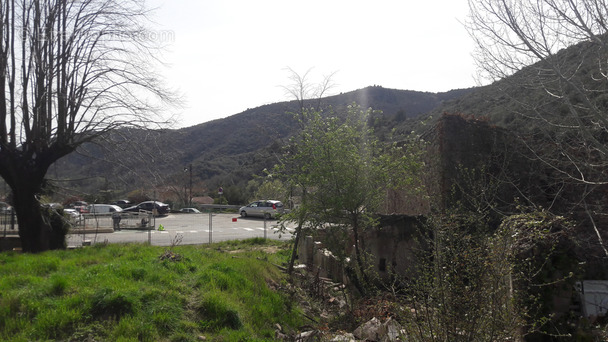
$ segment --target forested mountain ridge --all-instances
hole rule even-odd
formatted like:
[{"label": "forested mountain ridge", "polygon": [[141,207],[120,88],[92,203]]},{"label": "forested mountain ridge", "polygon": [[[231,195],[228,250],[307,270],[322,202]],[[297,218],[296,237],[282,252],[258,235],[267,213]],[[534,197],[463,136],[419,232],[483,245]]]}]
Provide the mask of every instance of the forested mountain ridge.
[{"label": "forested mountain ridge", "polygon": [[[117,131],[108,143],[102,142],[97,146],[85,146],[83,155],[74,154],[58,162],[49,174],[52,179],[82,179],[75,182],[63,183],[67,193],[73,187],[85,195],[104,189],[125,194],[134,189],[151,189],[174,184],[176,189],[184,186],[184,170],[191,171],[197,194],[219,187],[244,189],[248,181],[272,167],[278,160],[281,149],[298,128],[294,113],[299,108],[296,100],[263,105],[225,118],[185,128],[156,131]],[[494,124],[510,129],[516,134],[524,131],[552,129],[550,125],[543,125],[533,113],[540,109],[548,115],[567,116],[567,110],[561,102],[545,96],[546,89],[537,84],[539,65],[532,65],[506,78],[485,86],[438,93],[391,89],[373,86],[320,99],[321,107],[327,112],[341,113],[349,104],[356,103],[362,107],[382,111],[371,118],[370,123],[380,136],[394,128],[398,134],[406,135],[413,130],[421,132],[428,128],[420,122],[432,122],[444,113],[485,116]],[[557,56],[563,63],[579,70],[594,69],[588,65],[593,59],[585,60],[580,57],[593,56],[595,51],[592,43],[582,43],[563,50]],[[244,195],[232,201],[242,202],[247,200]],[[309,100],[308,105],[317,106],[317,100]]]},{"label": "forested mountain ridge", "polygon": [[[209,189],[234,186],[243,187],[255,175],[262,175],[264,168],[270,168],[276,163],[280,149],[298,128],[293,113],[297,111],[298,101],[285,101],[248,109],[235,115],[189,127],[150,132],[134,131],[117,131],[114,136],[96,145],[86,145],[80,154],[76,153],[61,160],[51,170],[49,178],[56,180],[77,179],[69,182],[59,182],[69,193],[71,188],[77,189],[76,193],[89,194],[102,189],[125,194],[134,189],[156,187],[168,183],[183,182],[184,170],[192,166],[193,182]],[[374,118],[377,125],[392,127],[428,112],[445,102],[471,92],[474,88],[437,93],[390,89],[378,85],[319,99],[321,106],[327,112],[342,112],[346,106],[356,103],[362,107],[382,111]],[[309,100],[308,105],[316,105],[318,100]]]},{"label": "forested mountain ridge", "polygon": [[[91,194],[101,190],[111,190],[115,193],[125,194],[134,189],[154,189],[171,185],[183,193],[185,170],[191,171],[196,194],[211,193],[218,187],[239,189],[240,197],[228,199],[240,203],[248,200],[242,190],[255,175],[262,175],[278,161],[281,149],[298,128],[294,115],[298,108],[298,102],[294,100],[264,105],[224,118],[185,128],[154,131],[117,131],[108,143],[102,142],[97,146],[85,146],[83,155],[74,154],[59,161],[51,170],[49,179],[81,179],[62,183],[66,193],[74,189],[83,194]],[[429,127],[419,123],[432,122],[444,113],[455,113],[486,117],[494,124],[508,128],[515,133],[539,129],[551,130],[550,125],[544,125],[531,113],[539,108],[552,115],[563,115],[567,111],[562,102],[547,100],[543,88],[534,83],[538,66],[530,66],[509,77],[485,86],[438,93],[391,89],[373,86],[320,99],[321,108],[327,112],[341,113],[348,104],[357,103],[362,107],[383,111],[371,118],[370,123],[380,136],[394,128],[398,134],[406,135],[413,130],[421,132]],[[585,68],[586,62],[581,63],[581,56],[593,56],[593,46],[588,43],[568,47],[558,54],[564,65]],[[317,100],[309,100],[308,105],[317,105]]]}]

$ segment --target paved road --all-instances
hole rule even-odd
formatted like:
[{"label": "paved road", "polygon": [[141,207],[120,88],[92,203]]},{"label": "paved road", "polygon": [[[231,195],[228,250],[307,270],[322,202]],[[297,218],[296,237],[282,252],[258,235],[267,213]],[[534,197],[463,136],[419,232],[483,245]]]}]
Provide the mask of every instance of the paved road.
[{"label": "paved road", "polygon": [[[242,218],[236,214],[213,214],[204,213],[200,214],[171,214],[165,217],[156,218],[154,224],[156,230],[147,231],[141,230],[129,230],[125,229],[111,233],[100,233],[76,234],[68,236],[68,246],[81,246],[84,240],[92,243],[149,242],[153,245],[167,246],[177,242],[182,245],[189,244],[203,244],[228,240],[238,240],[257,237],[266,237],[270,239],[283,240],[291,239],[293,228],[288,226],[287,232],[279,234],[278,230],[277,221],[254,218]],[[158,230],[161,224],[165,230]]]}]

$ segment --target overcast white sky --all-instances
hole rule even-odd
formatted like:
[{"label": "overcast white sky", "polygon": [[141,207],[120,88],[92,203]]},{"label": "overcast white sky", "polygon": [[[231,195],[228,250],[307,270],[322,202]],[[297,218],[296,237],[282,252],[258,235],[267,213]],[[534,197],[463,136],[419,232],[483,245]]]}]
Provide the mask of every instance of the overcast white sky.
[{"label": "overcast white sky", "polygon": [[473,61],[471,56],[473,44],[462,24],[468,11],[467,0],[376,0],[372,1],[312,0],[303,1],[281,0],[152,0],[148,3],[157,9],[152,17],[159,25],[153,29],[170,33],[166,54],[162,57],[168,64],[164,71],[168,85],[179,90],[184,95],[185,105],[180,111],[179,127],[186,127],[239,113],[247,109],[270,103],[291,100],[280,86],[290,85],[289,74],[284,68],[289,67],[302,74],[311,68],[311,82],[335,71],[333,80],[336,85],[330,95],[375,85],[389,88],[436,92],[475,86]]}]

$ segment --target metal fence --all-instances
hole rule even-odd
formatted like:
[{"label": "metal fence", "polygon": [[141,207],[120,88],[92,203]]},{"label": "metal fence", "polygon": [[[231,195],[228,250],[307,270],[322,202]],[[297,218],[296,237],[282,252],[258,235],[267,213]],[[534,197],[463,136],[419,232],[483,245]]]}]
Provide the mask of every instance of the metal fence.
[{"label": "metal fence", "polygon": [[109,228],[116,229],[154,229],[152,213],[143,211],[139,212],[102,213],[92,213],[82,214],[78,217],[73,217],[70,219],[73,224],[74,230],[85,229],[105,229]]},{"label": "metal fence", "polygon": [[10,210],[2,210],[4,211],[0,211],[0,229],[6,236],[6,233],[12,232],[16,232],[18,228],[14,211]]},{"label": "metal fence", "polygon": [[237,240],[253,238],[258,238],[278,240],[290,240],[294,229],[281,230],[277,220],[269,220],[262,218],[243,218],[234,212],[215,212],[194,213],[190,214],[173,213],[167,216],[152,217],[152,229],[133,229],[123,228],[119,231],[106,230],[102,228],[97,229],[75,230],[68,237],[68,246],[78,246],[86,244],[109,243],[146,243],[159,246],[202,244],[231,240]]},{"label": "metal fence", "polygon": [[[72,222],[72,228],[66,239],[69,247],[77,247],[83,245],[102,243],[148,243],[152,245],[167,246],[179,244],[206,244],[219,241],[254,238],[289,240],[293,230],[279,232],[279,223],[275,220],[248,217],[244,218],[238,214],[238,209],[231,206],[212,206],[202,208],[203,213],[191,214],[172,213],[168,216],[156,217],[147,212],[132,213],[128,212],[120,212],[120,225],[115,229],[112,213],[96,214],[83,214],[69,218]],[[16,222],[11,231],[11,218],[0,216],[0,228],[6,228],[8,236],[17,237],[18,228]]]}]

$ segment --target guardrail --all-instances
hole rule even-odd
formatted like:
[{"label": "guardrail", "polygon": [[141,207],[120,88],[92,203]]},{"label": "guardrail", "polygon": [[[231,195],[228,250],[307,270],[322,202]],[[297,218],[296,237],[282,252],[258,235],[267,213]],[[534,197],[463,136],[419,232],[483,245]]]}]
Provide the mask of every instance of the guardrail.
[{"label": "guardrail", "polygon": [[241,205],[229,205],[211,204],[204,204],[198,206],[205,211],[208,211],[216,209],[218,210],[227,209],[233,209],[237,211],[243,206]]}]

